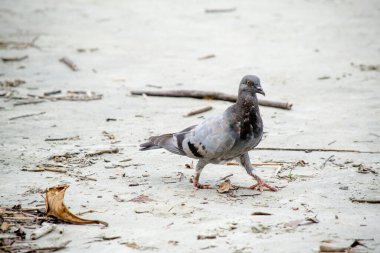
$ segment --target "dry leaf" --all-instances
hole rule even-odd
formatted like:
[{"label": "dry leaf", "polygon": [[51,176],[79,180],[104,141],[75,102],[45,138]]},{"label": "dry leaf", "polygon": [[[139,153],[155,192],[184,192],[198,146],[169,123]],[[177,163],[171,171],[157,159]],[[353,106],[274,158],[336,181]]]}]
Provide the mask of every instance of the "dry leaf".
[{"label": "dry leaf", "polygon": [[6,222],[3,222],[1,225],[0,230],[3,232],[7,231],[12,225]]},{"label": "dry leaf", "polygon": [[225,193],[229,192],[232,188],[232,187],[231,183],[229,179],[226,180],[220,184],[218,190],[217,188],[218,193]]},{"label": "dry leaf", "polygon": [[47,212],[47,216],[53,216],[57,218],[73,224],[102,224],[108,227],[108,223],[98,220],[89,220],[81,218],[75,215],[68,210],[64,203],[64,196],[66,189],[70,186],[66,185],[58,186],[49,188],[46,193],[46,197],[45,202]]}]

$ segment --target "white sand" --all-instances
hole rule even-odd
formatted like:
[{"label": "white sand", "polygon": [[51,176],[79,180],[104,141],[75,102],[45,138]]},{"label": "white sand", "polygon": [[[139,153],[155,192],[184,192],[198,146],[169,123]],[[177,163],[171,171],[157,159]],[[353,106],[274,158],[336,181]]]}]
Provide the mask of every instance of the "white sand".
[{"label": "white sand", "polygon": [[[252,161],[307,161],[306,167],[297,167],[292,173],[297,179],[291,182],[273,178],[274,168],[258,169],[259,173],[272,184],[286,187],[275,193],[265,192],[256,196],[239,196],[258,192],[241,189],[234,193],[236,197],[220,194],[213,190],[194,190],[188,181],[193,171],[183,167],[192,160],[161,151],[138,152],[138,144],[151,135],[175,131],[200,122],[201,118],[181,116],[194,108],[210,104],[215,108],[204,116],[222,112],[231,103],[188,99],[130,97],[129,90],[149,88],[147,84],[159,85],[166,89],[200,89],[236,93],[241,76],[254,73],[260,77],[268,99],[294,102],[294,110],[288,111],[261,107],[267,136],[259,147],[325,148],[380,151],[380,71],[362,71],[350,64],[379,65],[379,39],[380,2],[376,1],[182,1],[3,1],[0,6],[0,41],[28,42],[39,35],[36,45],[41,49],[0,49],[0,57],[29,55],[28,60],[12,63],[0,63],[0,81],[22,79],[27,82],[15,89],[16,95],[37,94],[53,90],[89,90],[103,94],[103,100],[84,102],[60,101],[13,107],[14,100],[0,99],[0,142],[0,207],[21,204],[25,207],[44,203],[38,190],[64,183],[71,185],[66,194],[66,204],[75,212],[91,209],[105,212],[86,214],[82,217],[106,220],[110,225],[106,230],[97,225],[58,225],[64,228],[63,236],[54,232],[36,241],[37,245],[73,240],[63,252],[134,252],[121,242],[134,242],[147,251],[172,252],[317,252],[322,240],[333,239],[332,245],[349,245],[355,238],[374,239],[365,243],[375,252],[380,252],[380,205],[351,203],[350,197],[363,198],[380,197],[379,177],[371,173],[359,174],[356,167],[344,163],[349,159],[379,172],[379,154],[258,151],[251,152]],[[81,181],[64,174],[49,172],[26,172],[21,169],[31,169],[51,155],[77,151],[88,152],[109,147],[120,147],[121,153],[102,156],[95,164],[82,168],[72,166],[73,172],[94,177],[98,181]],[[201,182],[216,183],[218,179],[230,173],[235,173],[231,180],[236,185],[247,186],[253,183],[242,167],[209,165],[201,176]],[[320,223],[292,228],[283,227],[288,221],[318,216]],[[144,194],[155,200],[147,203],[117,202],[114,195],[126,200]],[[65,55],[77,64],[80,70],[74,73],[58,60]],[[132,157],[126,164],[138,163],[144,165],[110,169],[104,167]],[[237,7],[235,12],[206,14],[205,8],[228,8]],[[44,142],[45,138],[66,137],[80,135],[80,140],[53,142]],[[113,133],[120,142],[113,144],[101,134],[103,130]],[[115,240],[89,243],[101,235],[122,237]],[[47,114],[9,121],[10,117],[39,112]],[[177,183],[169,183],[180,171],[187,178]],[[273,216],[250,216],[253,211],[269,211]],[[270,229],[262,233],[253,233],[251,227],[260,228],[260,224]],[[217,235],[217,239],[197,240],[197,235]],[[324,160],[334,154],[335,164],[329,162],[320,170]],[[93,52],[77,53],[78,48],[98,48]],[[215,53],[215,58],[203,60],[197,58]],[[131,187],[127,185],[138,182],[142,185]],[[116,118],[117,121],[106,122],[106,118]],[[330,79],[318,80],[326,75]],[[338,189],[348,185],[348,190]]]}]

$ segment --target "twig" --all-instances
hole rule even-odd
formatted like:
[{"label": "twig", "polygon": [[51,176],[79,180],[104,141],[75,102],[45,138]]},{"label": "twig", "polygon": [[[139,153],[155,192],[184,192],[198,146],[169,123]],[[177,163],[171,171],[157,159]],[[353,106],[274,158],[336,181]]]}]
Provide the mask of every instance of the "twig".
[{"label": "twig", "polygon": [[53,167],[37,167],[34,169],[25,170],[25,171],[34,172],[40,172],[47,171],[51,172],[66,173],[67,171],[67,170],[55,168]]},{"label": "twig", "polygon": [[43,95],[45,96],[49,96],[59,94],[61,93],[61,90],[55,90],[48,92],[44,92]]},{"label": "twig", "polygon": [[281,179],[284,177],[280,177],[279,174],[282,170],[284,167],[283,166],[279,166],[276,170],[274,174],[274,177],[277,178],[281,178]]},{"label": "twig", "polygon": [[31,239],[34,240],[35,240],[51,232],[56,229],[56,225],[52,224],[44,224],[43,226],[35,230],[31,233]]},{"label": "twig", "polygon": [[110,140],[114,140],[115,139],[115,135],[112,134],[106,131],[103,131],[102,134]]},{"label": "twig", "polygon": [[[132,95],[141,95],[145,94],[149,96],[153,96],[176,97],[185,97],[201,99],[210,99],[226,101],[232,102],[236,102],[238,96],[234,95],[231,95],[219,92],[206,91],[194,90],[178,90],[156,91],[144,91],[136,90],[131,92]],[[277,108],[290,110],[292,108],[292,104],[287,102],[282,102],[265,100],[259,99],[258,101],[259,105],[273,107]]]},{"label": "twig", "polygon": [[14,120],[16,119],[29,117],[41,115],[47,113],[45,112],[39,112],[41,113],[29,114],[23,115],[10,118],[8,119],[10,120]]},{"label": "twig", "polygon": [[20,49],[25,49],[29,47],[34,47],[32,48],[40,49],[39,47],[35,45],[36,40],[39,38],[39,34],[38,36],[34,37],[31,42],[23,42],[9,41],[5,41],[7,42],[0,41],[0,48],[5,47],[9,47],[7,46],[12,45],[13,47],[11,48]]},{"label": "twig", "polygon": [[233,174],[230,174],[226,176],[221,178],[222,179],[217,180],[219,181],[223,181],[227,179],[228,178],[233,176]]},{"label": "twig", "polygon": [[55,138],[46,138],[45,141],[58,141],[73,140],[78,140],[79,138],[79,136],[73,136],[71,137]]},{"label": "twig", "polygon": [[73,176],[79,178],[81,180],[85,180],[98,181],[96,180],[98,179],[87,176],[83,176],[71,173],[68,174],[69,176]]},{"label": "twig", "polygon": [[5,62],[20,61],[24,60],[28,58],[28,55],[25,55],[21,57],[1,57],[2,61]]},{"label": "twig", "polygon": [[333,155],[331,155],[331,156],[327,158],[321,166],[320,169],[324,169],[327,163],[327,162],[331,161],[329,160],[335,156]]},{"label": "twig", "polygon": [[[267,163],[252,163],[253,166],[277,166],[282,165],[285,163],[283,162],[269,162]],[[239,163],[235,162],[227,162],[226,165],[240,165]]]},{"label": "twig", "polygon": [[205,13],[222,13],[233,12],[237,9],[235,8],[227,8],[225,9],[205,9]]},{"label": "twig", "polygon": [[380,204],[380,199],[360,199],[350,198],[350,199],[352,202],[363,203],[378,204]]},{"label": "twig", "polygon": [[12,105],[16,106],[27,105],[32,104],[36,104],[41,103],[46,101],[43,100],[32,100],[23,102],[18,102]]},{"label": "twig", "polygon": [[160,89],[163,87],[158,85],[147,84],[146,87],[148,87]]},{"label": "twig", "polygon": [[208,54],[210,55],[206,55],[202,57],[199,57],[198,60],[204,60],[214,58],[216,57],[215,54]]},{"label": "twig", "polygon": [[308,153],[313,152],[333,152],[352,153],[361,153],[376,154],[380,154],[380,151],[362,151],[358,150],[340,149],[334,149],[314,148],[287,148],[267,147],[258,147],[254,149],[257,150],[263,150],[282,151],[300,151]]},{"label": "twig", "polygon": [[69,67],[72,71],[77,71],[79,70],[75,63],[68,58],[66,57],[64,57],[59,60],[59,61],[63,63]]},{"label": "twig", "polygon": [[45,96],[38,96],[38,98],[53,101],[61,100],[66,101],[87,101],[98,100],[102,99],[102,94],[96,94],[95,92],[89,91],[88,92],[82,91],[67,91],[67,95],[55,96],[51,95]]},{"label": "twig", "polygon": [[183,116],[187,117],[199,114],[212,110],[213,107],[211,106],[207,106],[199,109],[193,110],[188,113],[185,115]]},{"label": "twig", "polygon": [[217,236],[215,235],[198,235],[197,238],[199,240],[212,239],[216,239]]},{"label": "twig", "polygon": [[98,212],[100,213],[105,211],[99,211],[92,209],[88,209],[90,210],[81,211],[76,214],[78,215],[82,215],[87,213],[91,213]]},{"label": "twig", "polygon": [[111,149],[101,150],[91,153],[86,154],[85,156],[88,157],[96,156],[104,154],[114,154],[119,152],[119,149],[117,148],[113,148]]}]

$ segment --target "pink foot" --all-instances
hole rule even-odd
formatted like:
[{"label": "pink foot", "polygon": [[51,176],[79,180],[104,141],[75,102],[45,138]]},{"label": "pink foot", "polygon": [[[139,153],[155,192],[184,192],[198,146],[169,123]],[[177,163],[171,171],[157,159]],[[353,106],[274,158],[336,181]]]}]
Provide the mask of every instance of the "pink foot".
[{"label": "pink foot", "polygon": [[197,189],[212,189],[212,186],[209,184],[200,184],[198,180],[196,180],[196,177],[192,177],[191,176],[190,181],[193,185],[194,188]]},{"label": "pink foot", "polygon": [[248,188],[253,189],[257,189],[262,192],[263,190],[264,192],[264,188],[268,188],[270,191],[274,191],[275,192],[279,190],[275,187],[273,187],[266,183],[262,180],[259,180],[257,184],[253,185],[250,187]]},{"label": "pink foot", "polygon": [[194,188],[197,189],[212,189],[212,186],[209,184],[203,184],[197,183],[193,183]]}]

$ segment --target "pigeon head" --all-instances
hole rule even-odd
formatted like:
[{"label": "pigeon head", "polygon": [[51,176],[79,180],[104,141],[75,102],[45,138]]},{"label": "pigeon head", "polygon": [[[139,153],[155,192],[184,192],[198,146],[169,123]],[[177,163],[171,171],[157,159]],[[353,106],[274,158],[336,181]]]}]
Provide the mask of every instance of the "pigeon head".
[{"label": "pigeon head", "polygon": [[260,83],[260,79],[257,76],[253,75],[247,75],[245,76],[244,76],[240,83],[239,90],[240,92],[245,91],[243,92],[259,93],[265,96],[265,93],[262,88]]}]

